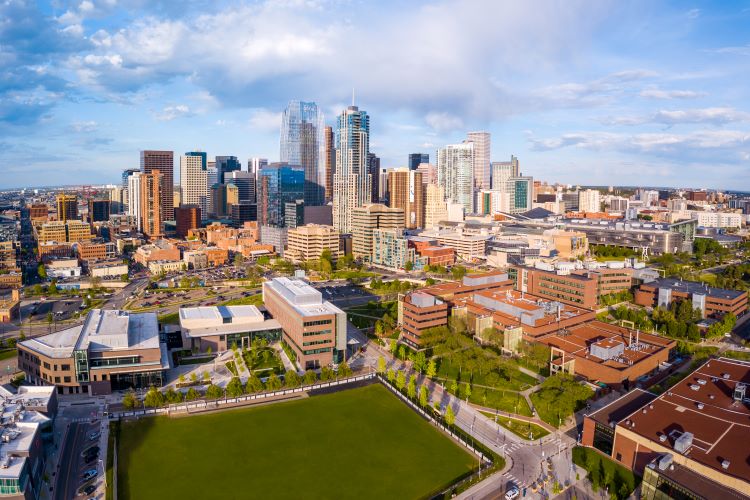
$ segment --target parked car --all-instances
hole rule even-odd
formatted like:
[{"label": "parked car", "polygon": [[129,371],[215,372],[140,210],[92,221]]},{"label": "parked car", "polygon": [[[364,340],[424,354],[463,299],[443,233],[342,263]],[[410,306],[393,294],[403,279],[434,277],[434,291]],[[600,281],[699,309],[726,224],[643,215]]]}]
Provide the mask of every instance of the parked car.
[{"label": "parked car", "polygon": [[508,500],[512,500],[520,496],[520,492],[518,488],[519,487],[514,486],[508,490],[505,494],[505,499]]},{"label": "parked car", "polygon": [[82,452],[81,451],[81,456],[84,457],[91,454],[98,454],[100,450],[98,446],[93,446],[89,448],[88,448]]},{"label": "parked car", "polygon": [[89,495],[93,494],[96,490],[96,486],[94,484],[90,484],[83,489],[83,493],[88,496]]},{"label": "parked car", "polygon": [[99,431],[94,431],[89,434],[89,439],[91,440],[95,440],[99,438],[101,434]]},{"label": "parked car", "polygon": [[85,471],[81,478],[85,481],[91,480],[92,479],[98,475],[98,471],[95,469],[90,469],[86,471]]}]

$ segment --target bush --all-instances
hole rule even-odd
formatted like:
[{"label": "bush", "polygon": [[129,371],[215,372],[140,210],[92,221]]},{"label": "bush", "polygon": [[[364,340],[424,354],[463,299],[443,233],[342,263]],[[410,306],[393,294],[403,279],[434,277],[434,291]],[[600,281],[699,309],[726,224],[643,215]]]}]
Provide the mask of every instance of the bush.
[{"label": "bush", "polygon": [[224,391],[219,387],[213,384],[208,387],[205,395],[207,399],[218,399],[224,396]]},{"label": "bush", "polygon": [[592,484],[594,491],[597,491],[606,486],[611,497],[620,500],[628,498],[641,481],[633,473],[624,467],[605,457],[593,449],[581,447],[574,447],[572,451],[573,462],[577,465],[586,469],[589,473],[588,477]]}]

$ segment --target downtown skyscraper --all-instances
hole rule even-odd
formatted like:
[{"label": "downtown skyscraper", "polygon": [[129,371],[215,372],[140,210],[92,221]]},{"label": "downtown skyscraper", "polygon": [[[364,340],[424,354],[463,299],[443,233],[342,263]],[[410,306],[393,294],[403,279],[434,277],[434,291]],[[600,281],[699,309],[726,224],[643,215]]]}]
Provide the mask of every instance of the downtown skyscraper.
[{"label": "downtown skyscraper", "polygon": [[324,126],[323,115],[314,102],[307,102],[291,100],[283,113],[280,137],[280,162],[303,168],[305,174],[304,197],[305,206],[318,206],[323,204],[325,193],[325,167],[326,169]]},{"label": "downtown skyscraper", "polygon": [[474,182],[474,187],[478,190],[485,190],[490,189],[490,179],[491,175],[490,168],[491,144],[491,137],[489,132],[480,131],[478,132],[469,132],[464,143],[472,143],[474,147],[473,172]]},{"label": "downtown skyscraper", "polygon": [[207,160],[207,154],[204,152],[188,152],[180,158],[180,174],[181,204],[199,206],[201,210],[201,214],[204,219],[208,217],[210,201],[210,190]]},{"label": "downtown skyscraper", "polygon": [[473,213],[474,151],[474,142],[465,142],[461,144],[447,145],[437,151],[437,182],[439,186],[443,187],[446,199],[450,199],[455,203],[462,204],[466,213]]},{"label": "downtown skyscraper", "polygon": [[174,185],[173,179],[174,169],[174,155],[173,151],[143,150],[140,156],[140,163],[141,173],[148,174],[158,171],[161,175],[160,179],[161,183],[161,202],[162,206],[161,210],[162,220],[174,221],[174,199],[173,195]]},{"label": "downtown skyscraper", "polygon": [[366,111],[359,110],[357,106],[349,106],[337,117],[335,144],[336,142],[336,153],[335,172],[333,182],[333,225],[340,233],[350,233],[352,229],[352,212],[354,208],[359,207],[371,202],[371,179],[368,169],[369,139],[369,116]]}]

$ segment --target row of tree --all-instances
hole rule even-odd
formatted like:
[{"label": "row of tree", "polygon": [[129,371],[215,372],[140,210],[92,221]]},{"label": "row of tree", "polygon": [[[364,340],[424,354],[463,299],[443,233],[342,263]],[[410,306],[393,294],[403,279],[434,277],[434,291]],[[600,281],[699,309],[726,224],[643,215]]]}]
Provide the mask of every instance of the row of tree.
[{"label": "row of tree", "polygon": [[[412,374],[407,378],[407,374],[404,370],[385,369],[385,359],[381,357],[378,363],[378,372],[384,374],[389,383],[394,386],[401,392],[405,394],[408,398],[416,402],[422,407],[426,409],[430,407],[430,394],[427,381],[424,381],[417,389],[417,376]],[[445,412],[443,416],[447,424],[451,426],[455,424],[455,415],[450,405],[447,405]],[[436,401],[433,408],[438,414],[440,411],[440,403]]]}]

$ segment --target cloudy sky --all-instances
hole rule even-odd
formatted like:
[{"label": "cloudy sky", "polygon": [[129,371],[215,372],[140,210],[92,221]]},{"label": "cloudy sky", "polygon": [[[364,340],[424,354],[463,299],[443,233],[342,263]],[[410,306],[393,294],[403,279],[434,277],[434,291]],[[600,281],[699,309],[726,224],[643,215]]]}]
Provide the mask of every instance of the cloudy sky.
[{"label": "cloudy sky", "polygon": [[552,182],[750,189],[750,2],[565,1],[443,1],[271,0],[263,2],[138,0],[29,1],[0,0],[0,188],[39,185],[117,182],[122,169],[138,167],[140,149],[204,150],[213,155],[259,156],[277,160],[280,113],[288,99],[315,100],[325,111],[328,124],[355,94],[356,103],[371,114],[371,148],[387,167],[404,165],[409,152],[434,152],[438,146],[461,141],[468,130],[492,131],[492,160],[519,156],[524,174]]}]

